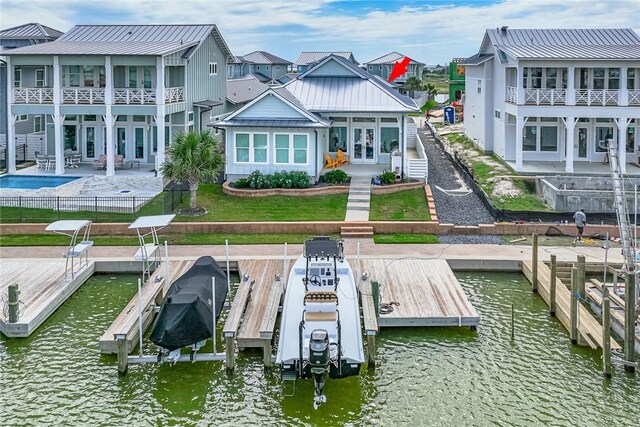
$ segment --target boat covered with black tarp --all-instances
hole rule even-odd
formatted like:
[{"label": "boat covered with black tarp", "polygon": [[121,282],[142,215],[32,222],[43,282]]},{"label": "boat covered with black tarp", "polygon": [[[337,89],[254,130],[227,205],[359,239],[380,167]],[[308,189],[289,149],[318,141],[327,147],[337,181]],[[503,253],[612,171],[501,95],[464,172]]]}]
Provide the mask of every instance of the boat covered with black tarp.
[{"label": "boat covered with black tarp", "polygon": [[154,324],[150,339],[156,345],[170,351],[195,344],[213,336],[213,309],[214,299],[212,293],[212,277],[215,277],[215,316],[217,321],[227,296],[227,276],[211,256],[203,256],[198,259],[193,266],[172,284],[166,295]]}]

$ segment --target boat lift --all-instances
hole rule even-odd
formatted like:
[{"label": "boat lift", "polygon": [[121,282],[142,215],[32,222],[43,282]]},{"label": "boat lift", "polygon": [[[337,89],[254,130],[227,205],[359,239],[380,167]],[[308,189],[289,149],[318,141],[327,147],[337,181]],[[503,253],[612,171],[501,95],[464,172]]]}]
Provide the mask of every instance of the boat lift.
[{"label": "boat lift", "polygon": [[[69,260],[71,260],[71,278],[75,279],[75,272],[74,259],[79,258],[78,272],[82,269],[83,265],[82,260],[84,256],[84,266],[88,266],[88,251],[94,242],[90,240],[91,220],[60,220],[52,223],[47,226],[45,230],[70,237],[70,242],[66,252],[62,255],[65,260],[65,279],[67,278],[69,266]],[[82,239],[78,243],[78,238],[82,232]]]},{"label": "boat lift", "polygon": [[[175,214],[164,215],[144,216],[138,218],[127,227],[130,229],[136,229],[140,247],[134,256],[135,261],[142,261],[142,280],[145,281],[149,279],[152,272],[161,262],[160,245],[157,233],[162,229],[170,224],[175,217]],[[151,235],[151,242],[147,243],[144,239]]]}]

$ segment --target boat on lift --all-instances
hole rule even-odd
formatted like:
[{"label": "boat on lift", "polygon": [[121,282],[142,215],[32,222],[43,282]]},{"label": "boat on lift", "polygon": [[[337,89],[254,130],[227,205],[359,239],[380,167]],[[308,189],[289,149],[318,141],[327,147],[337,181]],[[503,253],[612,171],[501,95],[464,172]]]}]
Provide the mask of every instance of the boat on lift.
[{"label": "boat on lift", "polygon": [[314,408],[327,401],[323,391],[327,376],[335,379],[358,375],[364,356],[357,289],[352,269],[344,257],[344,242],[326,237],[317,237],[304,241],[304,252],[295,262],[290,272],[285,293],[280,328],[276,362],[280,367],[282,380],[293,380],[312,377],[314,381]]}]

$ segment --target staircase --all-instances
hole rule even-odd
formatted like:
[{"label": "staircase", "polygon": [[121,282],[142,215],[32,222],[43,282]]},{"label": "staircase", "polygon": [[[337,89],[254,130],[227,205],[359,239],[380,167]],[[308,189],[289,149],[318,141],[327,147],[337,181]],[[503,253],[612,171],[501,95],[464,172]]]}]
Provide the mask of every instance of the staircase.
[{"label": "staircase", "polygon": [[342,226],[341,229],[341,237],[358,238],[367,238],[367,237],[371,238],[374,234],[374,230],[372,226]]}]

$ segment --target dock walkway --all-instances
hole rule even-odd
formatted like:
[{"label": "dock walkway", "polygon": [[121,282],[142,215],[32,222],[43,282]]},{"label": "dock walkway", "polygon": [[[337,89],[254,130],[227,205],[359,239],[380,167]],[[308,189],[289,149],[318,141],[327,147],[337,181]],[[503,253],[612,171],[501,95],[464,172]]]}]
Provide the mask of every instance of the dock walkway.
[{"label": "dock walkway", "polygon": [[34,260],[29,258],[21,260],[15,259],[3,260],[0,278],[0,297],[4,298],[7,293],[9,285],[17,283],[19,292],[19,307],[20,315],[17,322],[11,324],[0,311],[0,332],[9,337],[27,337],[32,333],[72,294],[93,274],[95,267],[94,261],[90,261],[79,269],[72,278],[70,274],[65,276],[65,260],[61,259]]}]

